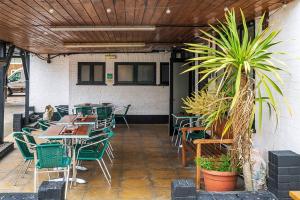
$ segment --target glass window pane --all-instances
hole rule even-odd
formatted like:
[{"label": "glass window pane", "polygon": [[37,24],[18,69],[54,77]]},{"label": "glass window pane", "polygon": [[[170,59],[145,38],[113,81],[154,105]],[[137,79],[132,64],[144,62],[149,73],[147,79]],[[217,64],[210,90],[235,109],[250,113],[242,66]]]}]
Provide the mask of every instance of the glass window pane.
[{"label": "glass window pane", "polygon": [[132,65],[120,64],[122,65],[118,65],[118,81],[121,82],[133,82],[134,79],[133,76],[134,69],[133,65]]},{"label": "glass window pane", "polygon": [[81,81],[90,81],[90,65],[81,65]]},{"label": "glass window pane", "polygon": [[155,79],[155,73],[154,66],[149,64],[140,64],[142,65],[138,65],[138,82],[155,82],[154,77]]},{"label": "glass window pane", "polygon": [[169,65],[167,64],[162,64],[161,67],[161,84],[168,84],[169,82]]},{"label": "glass window pane", "polygon": [[104,66],[102,65],[94,65],[94,81],[105,81],[103,80]]}]

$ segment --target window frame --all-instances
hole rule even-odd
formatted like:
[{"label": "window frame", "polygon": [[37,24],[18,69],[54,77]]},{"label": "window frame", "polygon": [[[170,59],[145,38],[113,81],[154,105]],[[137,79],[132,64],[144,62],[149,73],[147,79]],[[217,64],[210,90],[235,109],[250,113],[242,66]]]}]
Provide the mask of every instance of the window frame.
[{"label": "window frame", "polygon": [[[170,82],[170,63],[168,62],[160,62],[160,85],[167,86],[169,86]],[[169,74],[168,73],[169,79],[169,81],[167,82],[163,82],[162,77],[162,67],[163,65],[167,65],[168,66],[168,70]]]},{"label": "window frame", "polygon": [[[106,85],[105,82],[106,67],[106,63],[104,62],[78,62],[78,74],[77,85]],[[97,65],[102,65],[103,67],[103,73],[102,78],[103,76],[103,81],[94,81],[94,66]],[[90,68],[89,75],[89,81],[82,81],[81,78],[81,69],[83,65],[89,65],[89,70]]]},{"label": "window frame", "polygon": [[[114,72],[115,76],[114,85],[151,85],[156,85],[156,62],[115,62],[114,65]],[[154,76],[153,81],[149,82],[142,81],[138,81],[138,66],[141,65],[152,65],[154,72]],[[118,69],[119,65],[132,65],[133,67],[133,81],[123,82],[118,81]]]}]

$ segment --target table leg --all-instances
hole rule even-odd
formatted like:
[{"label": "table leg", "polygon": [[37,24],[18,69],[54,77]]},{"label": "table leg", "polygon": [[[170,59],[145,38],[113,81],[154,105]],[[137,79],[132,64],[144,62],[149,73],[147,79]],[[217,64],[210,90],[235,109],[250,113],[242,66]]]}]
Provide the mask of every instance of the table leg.
[{"label": "table leg", "polygon": [[[76,147],[75,149],[72,145],[73,150],[72,161],[73,169],[72,167],[73,173],[72,182],[73,180],[75,187],[76,185],[76,174],[77,176],[76,172],[77,174],[76,166],[77,162],[76,164]],[[75,139],[75,143],[76,145],[78,141],[76,140],[78,139]]]}]

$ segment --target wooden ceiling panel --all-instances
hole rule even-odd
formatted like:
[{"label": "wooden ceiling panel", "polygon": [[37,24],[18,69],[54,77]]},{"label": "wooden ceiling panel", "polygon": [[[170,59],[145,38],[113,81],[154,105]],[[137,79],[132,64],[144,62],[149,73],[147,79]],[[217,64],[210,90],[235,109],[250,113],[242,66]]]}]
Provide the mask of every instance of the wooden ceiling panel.
[{"label": "wooden ceiling panel", "polygon": [[[283,0],[192,0],[188,1],[184,0],[0,0],[0,39],[6,41],[10,42],[21,48],[37,53],[46,53],[50,54],[75,52],[100,51],[126,51],[125,48],[112,50],[107,48],[103,49],[68,49],[64,48],[64,43],[70,42],[74,43],[95,42],[111,43],[118,42],[142,42],[147,44],[146,49],[131,48],[127,51],[148,50],[170,48],[170,46],[185,42],[191,42],[195,40],[195,31],[209,23],[216,23],[216,19],[224,20],[224,7],[239,9],[242,8],[248,20],[260,15],[267,10],[275,10],[283,6]],[[152,25],[157,26],[155,31],[91,31],[79,32],[63,31],[59,32],[50,30],[52,26],[95,26],[103,25],[108,26],[123,25]],[[165,13],[168,8],[172,11],[169,13]]]}]

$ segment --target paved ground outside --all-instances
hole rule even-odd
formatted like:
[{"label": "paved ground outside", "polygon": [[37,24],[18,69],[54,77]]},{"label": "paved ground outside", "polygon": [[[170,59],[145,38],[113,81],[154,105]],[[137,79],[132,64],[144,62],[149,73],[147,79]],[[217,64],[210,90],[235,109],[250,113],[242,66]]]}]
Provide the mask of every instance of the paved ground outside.
[{"label": "paved ground outside", "polygon": [[[112,166],[110,165],[109,160],[105,158],[107,164],[112,176],[112,185],[110,189],[107,184],[103,175],[96,162],[83,162],[83,166],[88,167],[88,171],[79,171],[78,177],[87,180],[88,184],[79,184],[71,188],[68,194],[68,199],[75,200],[91,200],[95,199],[110,200],[143,200],[165,200],[170,199],[171,188],[170,188],[172,180],[180,178],[194,178],[195,169],[192,167],[183,168],[177,153],[177,148],[171,145],[167,125],[132,125],[129,130],[123,125],[118,125],[115,130],[116,135],[112,140],[115,156]],[[0,162],[0,192],[33,192],[33,163],[31,166],[28,173],[23,177],[15,187],[13,183],[16,178],[16,172],[22,161],[21,153],[16,149]],[[39,181],[48,180],[47,173],[40,176]],[[12,140],[11,136],[7,136],[5,140]],[[55,173],[52,178],[57,176]]]},{"label": "paved ground outside", "polygon": [[23,96],[10,96],[12,97],[8,97],[6,102],[5,105],[5,113],[4,128],[5,132],[4,135],[6,136],[12,133],[13,129],[13,114],[16,113],[24,113],[25,111],[25,106],[24,108],[25,101],[25,97]]}]

